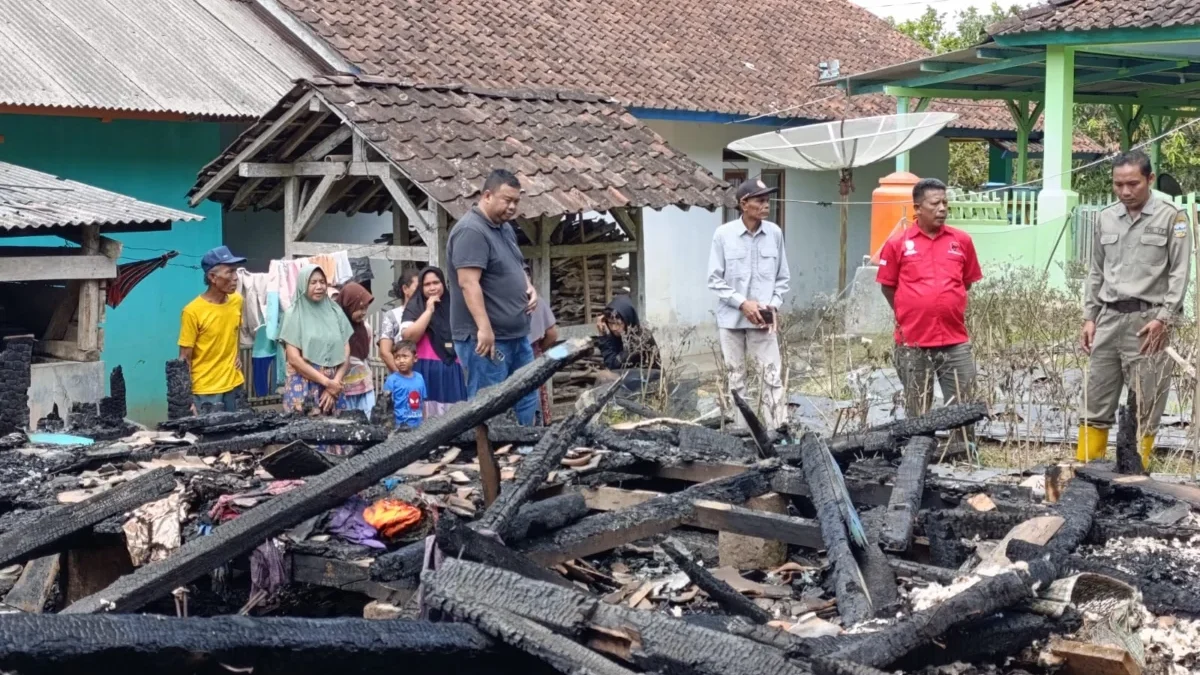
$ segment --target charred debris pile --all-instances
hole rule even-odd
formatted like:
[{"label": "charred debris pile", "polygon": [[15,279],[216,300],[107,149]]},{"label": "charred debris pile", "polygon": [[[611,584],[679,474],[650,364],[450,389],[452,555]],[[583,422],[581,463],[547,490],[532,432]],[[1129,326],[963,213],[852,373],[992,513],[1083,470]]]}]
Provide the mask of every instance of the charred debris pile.
[{"label": "charred debris pile", "polygon": [[[589,351],[588,340],[561,344],[503,384],[414,431],[398,433],[366,419],[319,419],[252,412],[191,414],[180,396],[172,419],[152,431],[126,425],[120,371],[114,371],[111,397],[26,433],[13,422],[0,445],[0,671],[23,673],[90,673],[118,665],[144,672],[287,673],[395,667],[450,669],[454,672],[753,675],[765,673],[1182,673],[1200,666],[1199,531],[1192,511],[1200,505],[1200,487],[1092,466],[1059,465],[1025,476],[940,465],[940,435],[983,419],[983,406],[961,404],[861,432],[827,438],[797,430],[765,430],[740,399],[749,432],[724,431],[662,416],[611,391],[550,428],[520,428],[503,415],[522,396]],[[172,391],[186,386],[186,374],[167,366]],[[612,406],[624,408],[621,423],[602,424]],[[342,448],[341,457],[316,451],[322,445]]]}]

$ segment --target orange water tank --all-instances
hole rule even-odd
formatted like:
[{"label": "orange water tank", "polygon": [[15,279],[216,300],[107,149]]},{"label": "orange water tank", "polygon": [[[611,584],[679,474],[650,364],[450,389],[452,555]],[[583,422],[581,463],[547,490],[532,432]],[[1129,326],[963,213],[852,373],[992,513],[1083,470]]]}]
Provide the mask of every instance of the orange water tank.
[{"label": "orange water tank", "polygon": [[912,220],[912,190],[919,180],[918,176],[908,172],[895,172],[880,179],[879,186],[872,192],[870,254],[872,263],[877,263],[880,250],[889,237],[896,231],[902,219]]}]

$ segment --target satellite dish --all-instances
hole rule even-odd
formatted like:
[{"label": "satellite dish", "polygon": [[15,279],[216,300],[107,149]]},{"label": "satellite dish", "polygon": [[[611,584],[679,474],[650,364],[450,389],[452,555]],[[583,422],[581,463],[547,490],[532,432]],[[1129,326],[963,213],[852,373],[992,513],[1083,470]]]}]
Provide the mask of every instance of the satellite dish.
[{"label": "satellite dish", "polygon": [[841,220],[838,292],[846,286],[846,258],[848,211],[847,198],[853,189],[852,169],[885,160],[912,149],[932,137],[959,115],[939,111],[850,119],[806,126],[788,128],[748,137],[731,143],[727,149],[765,163],[809,171],[840,171]]},{"label": "satellite dish", "polygon": [[778,130],[735,141],[729,145],[728,149],[764,162],[803,170],[822,171],[848,169],[873,164],[909,150],[930,138],[958,116],[954,113],[932,112],[860,118]]}]

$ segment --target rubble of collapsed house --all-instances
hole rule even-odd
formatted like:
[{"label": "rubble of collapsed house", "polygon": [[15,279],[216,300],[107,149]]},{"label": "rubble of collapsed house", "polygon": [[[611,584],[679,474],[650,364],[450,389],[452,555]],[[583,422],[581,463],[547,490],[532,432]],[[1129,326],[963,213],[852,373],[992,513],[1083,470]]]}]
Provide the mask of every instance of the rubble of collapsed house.
[{"label": "rubble of collapsed house", "polygon": [[[249,411],[192,415],[180,399],[157,431],[124,422],[123,379],[115,369],[109,398],[49,419],[36,433],[13,429],[0,442],[0,671],[23,673],[92,673],[119,666],[141,672],[320,672],[377,667],[450,668],[448,672],[757,675],[764,673],[1183,673],[1200,669],[1200,595],[1194,583],[1200,558],[1199,487],[1118,472],[1111,465],[1053,466],[1024,476],[939,466],[939,435],[984,419],[983,405],[953,405],[919,417],[838,436],[764,429],[739,398],[750,432],[741,433],[665,417],[610,390],[551,428],[520,428],[504,420],[514,401],[590,351],[588,340],[564,342],[504,383],[415,430],[397,433],[364,418],[310,418]],[[171,398],[186,387],[186,371],[167,365]],[[0,355],[4,376],[19,379],[20,352]],[[348,457],[328,456],[314,450],[321,443],[355,446]]]}]

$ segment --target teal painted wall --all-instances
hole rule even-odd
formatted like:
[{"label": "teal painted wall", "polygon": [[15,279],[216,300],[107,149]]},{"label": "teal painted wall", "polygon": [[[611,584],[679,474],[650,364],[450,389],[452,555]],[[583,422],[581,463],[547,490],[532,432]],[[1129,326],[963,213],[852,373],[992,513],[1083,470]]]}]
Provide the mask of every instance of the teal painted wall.
[{"label": "teal painted wall", "polygon": [[[187,211],[186,195],[201,167],[221,152],[220,125],[213,123],[116,120],[106,123],[94,119],[40,116],[0,115],[0,160],[6,161],[119,192],[144,201]],[[130,417],[145,424],[166,419],[164,361],[176,357],[180,310],[204,288],[198,267],[203,252],[222,243],[221,208],[215,202],[205,202],[196,211],[206,219],[202,222],[175,224],[171,231],[112,235],[126,245],[121,262],[151,258],[166,250],[178,250],[181,255],[138,285],[116,310],[107,309],[103,359],[108,369],[121,364],[126,377]],[[56,238],[38,238],[38,243],[59,246],[63,241]],[[32,237],[8,240],[13,245],[33,243]]]}]

